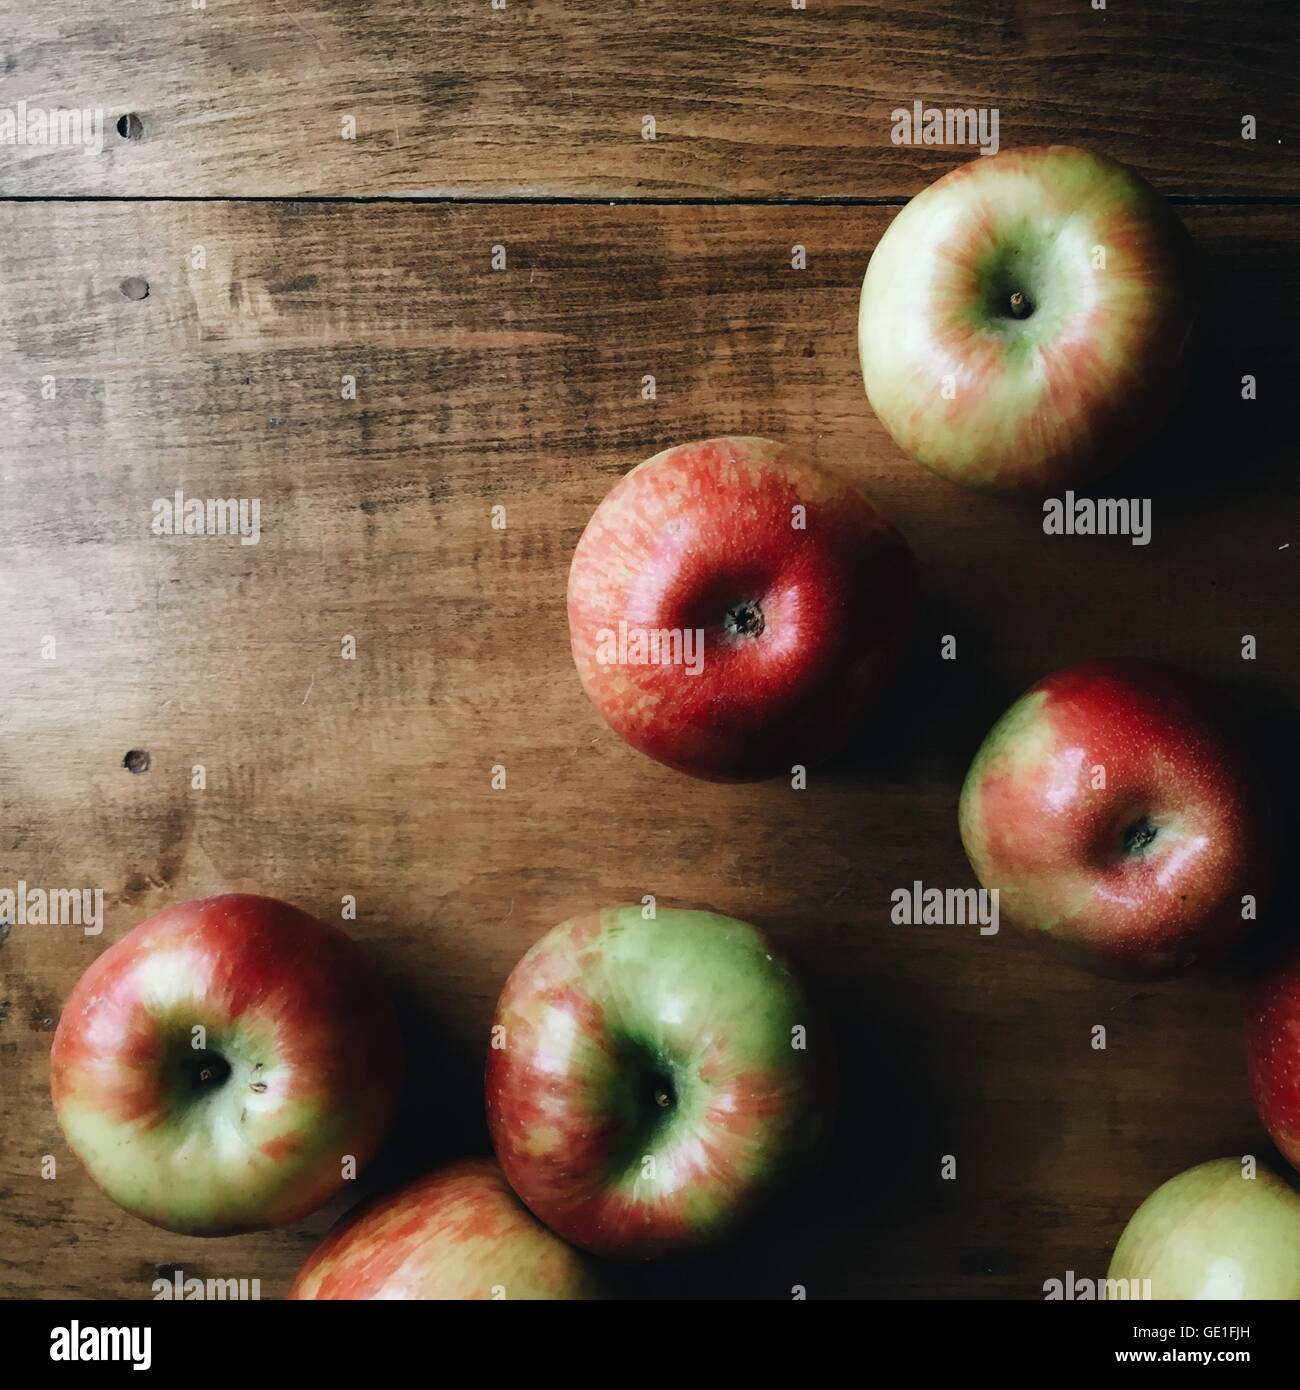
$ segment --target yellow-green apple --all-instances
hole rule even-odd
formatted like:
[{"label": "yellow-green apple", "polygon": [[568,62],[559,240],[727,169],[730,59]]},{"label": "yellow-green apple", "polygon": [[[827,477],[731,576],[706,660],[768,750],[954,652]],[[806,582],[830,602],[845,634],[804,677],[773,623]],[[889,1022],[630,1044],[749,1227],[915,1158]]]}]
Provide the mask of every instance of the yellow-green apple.
[{"label": "yellow-green apple", "polygon": [[604,1255],[651,1257],[715,1241],[731,1233],[771,1194],[794,1179],[820,1151],[829,1129],[834,1073],[829,1042],[793,975],[761,934],[748,924],[708,912],[661,909],[648,921],[638,906],[601,910],[563,923],[541,938],[514,968],[498,1004],[486,1070],[487,1114],[496,1153],[514,1190],[536,1215],[567,1241]]},{"label": "yellow-green apple", "polygon": [[974,160],[944,176],[908,203],[883,235],[869,262],[860,299],[859,350],[868,398],[877,415],[901,448],[940,475],[973,486],[1040,493],[1090,480],[1116,465],[1154,435],[1170,412],[1182,385],[1198,299],[1192,248],[1184,228],[1165,201],[1131,169],[1101,156],[1066,146],[1014,150]]},{"label": "yellow-green apple", "polygon": [[1193,678],[1155,661],[1120,659],[1088,662],[1056,672],[1031,687],[997,722],[975,756],[960,794],[959,823],[965,850],[983,887],[998,890],[1004,920],[1042,931],[1075,960],[1107,975],[1157,978],[1225,955],[1248,928],[1268,887],[1271,860],[1267,820],[1239,733],[1209,690]]},{"label": "yellow-green apple", "polygon": [[584,689],[608,723],[632,746],[679,771],[722,782],[757,779],[819,760],[846,739],[899,659],[912,608],[913,566],[909,549],[897,531],[862,491],[785,445],[758,438],[720,438],[673,447],[639,465],[617,483],[593,515],[576,549],[569,578],[568,609],[573,654]]},{"label": "yellow-green apple", "polygon": [[556,1237],[518,1202],[495,1163],[486,1158],[461,1161],[366,1203],[343,1218],[303,1266],[287,1296],[294,1300],[560,1300],[604,1298],[607,1291],[588,1259]]},{"label": "yellow-green apple", "polygon": [[1113,1253],[1108,1279],[1150,1281],[1149,1296],[1157,1300],[1300,1300],[1300,1194],[1267,1169],[1247,1169],[1238,1158],[1224,1158],[1196,1166],[1173,1177],[1149,1195],[1130,1219]]},{"label": "yellow-green apple", "polygon": [[1247,1039],[1250,1075],[1257,1112],[1276,1146],[1291,1165],[1300,1170],[1300,952],[1290,950],[1278,961],[1272,962],[1250,989],[1247,1008]]},{"label": "yellow-green apple", "polygon": [[244,1232],[287,1223],[316,1209],[343,1188],[350,1167],[361,1168],[377,1149],[394,1110],[400,1075],[400,1050],[395,1015],[381,980],[364,953],[344,932],[284,903],[256,895],[232,894],[170,906],[132,930],[98,957],[79,979],[63,1009],[50,1053],[53,1105],[68,1143],[98,1185],[121,1207],[166,1229],[200,1236]]}]

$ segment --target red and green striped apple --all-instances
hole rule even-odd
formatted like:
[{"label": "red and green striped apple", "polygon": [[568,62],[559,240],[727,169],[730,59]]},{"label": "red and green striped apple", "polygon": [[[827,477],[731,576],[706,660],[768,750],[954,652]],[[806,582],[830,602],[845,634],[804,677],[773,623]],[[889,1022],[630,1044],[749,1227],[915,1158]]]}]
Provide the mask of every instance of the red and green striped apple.
[{"label": "red and green striped apple", "polygon": [[56,1115],[71,1148],[104,1192],[123,1208],[169,1230],[198,1235],[231,1234],[287,1223],[316,1209],[344,1187],[347,1157],[360,1169],[377,1149],[394,1110],[401,1069],[396,1019],[382,983],[367,957],[345,933],[284,903],[255,895],[233,894],[168,907],[137,927],[99,956],[80,978],[63,1010],[51,1051],[51,1085]]},{"label": "red and green striped apple", "polygon": [[982,886],[1000,891],[1000,912],[1009,923],[1043,931],[1071,957],[1101,973],[1133,977],[1166,975],[1222,957],[1246,931],[1268,889],[1271,859],[1266,816],[1238,734],[1209,691],[1189,676],[1156,662],[1132,659],[1088,662],[1056,672],[1032,687],[995,724],[974,758],[960,795],[959,822],[964,847]]},{"label": "red and green striped apple", "polygon": [[756,928],[710,912],[661,909],[648,921],[639,907],[604,909],[563,923],[538,941],[513,970],[498,1004],[486,1071],[487,1115],[498,1158],[514,1190],[536,1215],[562,1237],[593,1252],[615,1256],[657,1256],[722,1239],[744,1222],[762,1201],[794,1179],[822,1149],[831,1117],[833,1068],[829,1042],[793,975]]},{"label": "red and green striped apple", "polygon": [[293,1300],[580,1300],[606,1297],[603,1281],[586,1258],[556,1237],[519,1203],[495,1163],[486,1158],[461,1161],[369,1202],[344,1217],[305,1264],[287,1295]]},{"label": "red and green striped apple", "polygon": [[1133,453],[1165,423],[1185,378],[1187,347],[1197,316],[1196,276],[1190,239],[1170,207],[1133,170],[1101,156],[1063,145],[977,157],[926,188],[899,213],[874,250],[864,279],[859,312],[859,355],[870,404],[898,445],[933,471],[960,483],[988,488],[1042,493],[1096,478]]}]

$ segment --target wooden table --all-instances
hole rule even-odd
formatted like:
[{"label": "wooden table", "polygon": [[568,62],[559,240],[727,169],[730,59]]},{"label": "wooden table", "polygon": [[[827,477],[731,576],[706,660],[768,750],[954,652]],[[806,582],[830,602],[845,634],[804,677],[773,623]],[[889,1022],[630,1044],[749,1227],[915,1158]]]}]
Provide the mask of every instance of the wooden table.
[{"label": "wooden table", "polygon": [[[1039,674],[1090,654],[1145,653],[1184,663],[1235,694],[1292,788],[1297,768],[1295,337],[1300,166],[1295,7],[1285,3],[886,3],[874,0],[724,4],[341,0],[24,6],[0,2],[0,102],[104,108],[103,152],[0,147],[0,660],[0,885],[103,886],[106,930],[14,926],[0,945],[0,1295],[147,1297],[160,1265],[202,1276],[258,1278],[277,1297],[346,1200],[289,1229],[212,1243],[164,1234],[114,1209],[69,1155],[47,1101],[47,1052],[62,1001],[97,952],[166,903],[223,890],[263,890],[335,919],[345,893],[401,1001],[411,1068],[400,1125],[367,1186],[485,1146],[479,1076],[495,994],[526,945],[568,914],[649,894],[754,920],[786,948],[832,1014],[846,1090],[838,1139],[823,1179],[730,1252],[632,1273],[631,1288],[706,1296],[1040,1296],[1047,1278],[1103,1276],[1113,1241],[1140,1198],[1179,1168],[1230,1152],[1271,1153],[1246,1095],[1235,975],[1135,989],[1073,972],[1013,933],[891,925],[893,888],[971,883],[955,826],[955,798],[967,761],[992,718]],[[854,343],[856,292],[871,249],[905,198],[973,151],[890,144],[890,110],[913,102],[999,108],[1003,146],[1058,140],[1096,146],[1132,163],[1175,199],[1205,259],[1213,300],[1195,388],[1169,435],[1103,489],[1153,499],[1153,543],[1044,536],[1038,507],[960,493],[900,456],[864,401]],[[859,478],[911,539],[924,568],[924,609],[910,667],[861,749],[793,793],[783,782],[726,789],[679,778],[624,748],[584,700],[566,648],[565,569],[588,515],[617,476],[668,442],[731,431],[782,436]],[[185,494],[261,499],[261,544],[151,534],[152,502]]]}]

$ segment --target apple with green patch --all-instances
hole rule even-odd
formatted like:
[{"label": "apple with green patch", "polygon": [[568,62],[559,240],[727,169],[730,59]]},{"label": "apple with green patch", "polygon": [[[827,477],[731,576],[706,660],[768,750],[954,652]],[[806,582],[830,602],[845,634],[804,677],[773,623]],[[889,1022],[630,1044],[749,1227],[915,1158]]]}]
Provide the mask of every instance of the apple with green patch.
[{"label": "apple with green patch", "polygon": [[995,724],[971,763],[959,799],[959,827],[967,855],[982,886],[1000,890],[1000,913],[1013,925],[1040,930],[1074,960],[1107,975],[1158,978],[1226,955],[1248,928],[1269,888],[1271,852],[1261,794],[1237,729],[1209,690],[1191,677],[1154,661],[1123,659],[1088,662],[1059,671],[1032,686]]},{"label": "apple with green patch", "polygon": [[829,1041],[794,976],[762,934],[745,923],[709,912],[661,909],[650,919],[637,906],[597,911],[563,923],[538,941],[513,970],[497,1006],[486,1072],[487,1114],[496,1153],[508,1180],[525,1204],[556,1233],[580,1247],[608,1256],[653,1257],[721,1240],[743,1225],[766,1199],[797,1178],[823,1149],[831,1118],[834,1073]]},{"label": "apple with green patch", "polygon": [[1130,168],[1082,149],[1054,146],[1013,150],[972,160],[927,187],[897,215],[871,256],[861,291],[858,334],[861,365],[870,405],[900,447],[936,473],[968,486],[1041,493],[1095,479],[1137,451],[1167,420],[1184,384],[1198,300],[1193,251],[1185,230],[1166,202]]},{"label": "apple with green patch", "polygon": [[1114,1251],[1107,1277],[1114,1281],[1150,1281],[1149,1296],[1157,1300],[1300,1300],[1300,1197],[1293,1187],[1268,1170],[1230,1157],[1195,1166],[1168,1180],[1148,1197],[1131,1217]]},{"label": "apple with green patch", "polygon": [[125,1209],[171,1231],[207,1236],[252,1231],[293,1221],[318,1208],[343,1189],[350,1169],[362,1167],[377,1150],[394,1111],[402,1066],[395,1015],[382,982],[367,956],[344,932],[282,902],[256,895],[232,894],[170,906],[131,931],[97,958],[77,982],[62,1012],[51,1050],[51,1089],[56,1115],[71,1148],[106,1195]]},{"label": "apple with green patch", "polygon": [[290,1288],[289,1300],[581,1300],[607,1297],[605,1285],[589,1260],[556,1237],[520,1204],[495,1163],[486,1158],[464,1160],[372,1200],[345,1216],[308,1260]]}]

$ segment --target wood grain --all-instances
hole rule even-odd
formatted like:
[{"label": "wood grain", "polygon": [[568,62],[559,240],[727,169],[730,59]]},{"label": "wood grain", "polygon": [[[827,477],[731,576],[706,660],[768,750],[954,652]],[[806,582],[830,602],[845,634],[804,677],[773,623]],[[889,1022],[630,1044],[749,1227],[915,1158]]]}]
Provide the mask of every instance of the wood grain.
[{"label": "wood grain", "polygon": [[[106,9],[0,0],[0,104],[102,109],[107,142],[97,155],[64,148],[0,147],[0,194],[156,196],[291,195],[894,197],[911,194],[973,153],[970,148],[892,144],[892,111],[913,106],[997,109],[1002,146],[1060,142],[1094,146],[1137,167],[1166,192],[1182,194],[1293,194],[1300,188],[1299,10],[1288,0],[1146,0],[1095,8],[1085,0],[929,0],[901,5],[880,0],[736,0],[711,5],[625,0],[579,5],[557,0],[377,0],[243,0],[121,0]],[[642,138],[646,116],[655,118],[655,140]],[[1241,136],[1248,115],[1258,124],[1253,140]],[[128,115],[138,118],[125,137],[115,127]],[[347,116],[355,120],[355,138],[342,138]]]},{"label": "wood grain", "polygon": [[[543,930],[580,909],[655,895],[666,905],[705,905],[760,923],[790,953],[831,1014],[845,1073],[843,1119],[826,1178],[730,1253],[626,1275],[642,1292],[772,1296],[1039,1295],[1048,1277],[1103,1275],[1111,1245],[1136,1202],[1174,1170],[1227,1152],[1269,1152],[1246,1095],[1234,980],[1129,988],[1070,971],[1015,934],[890,925],[892,889],[970,884],[955,825],[955,796],[969,756],[992,718],[1037,675],[1090,654],[1142,652],[1184,663],[1232,691],[1263,735],[1294,715],[1300,682],[1294,634],[1297,476],[1289,404],[1297,367],[1294,218],[1284,210],[1189,209],[1214,292],[1200,373],[1182,420],[1157,447],[1100,489],[1153,500],[1153,543],[1044,536],[1037,507],[962,494],[900,457],[865,404],[855,360],[856,285],[891,211],[877,208],[387,206],[199,203],[0,206],[0,406],[7,424],[1,456],[0,882],[105,888],[106,931],[14,926],[0,946],[1,1293],[146,1296],[159,1264],[207,1277],[260,1277],[264,1296],[278,1295],[343,1202],[290,1230],[214,1243],[171,1237],[119,1212],[94,1190],[61,1141],[46,1095],[50,1032],[75,978],[103,947],[167,902],[226,889],[264,890],[337,920],[342,894],[358,897],[357,933],[383,964],[402,1003],[412,1074],[398,1131],[370,1183],[484,1146],[479,1075],[493,1001],[512,963]],[[564,597],[568,556],[592,508],[620,473],[670,441],[742,430],[786,437],[860,480],[910,537],[924,568],[924,609],[908,674],[852,752],[797,793],[782,783],[723,789],[678,777],[623,748],[584,700],[568,655]],[[151,535],[151,503],[181,487],[189,496],[260,498],[261,541]],[[147,773],[122,767],[131,749],[150,753]],[[1259,376],[1259,400],[1240,400],[1244,372]],[[942,635],[957,636],[958,660],[939,660]],[[1242,634],[1258,637],[1258,660],[1240,659]],[[1295,769],[1294,737],[1270,754]],[[940,1180],[943,1155],[957,1156],[957,1181]],[[791,270],[792,245],[808,248],[808,269]]]}]

